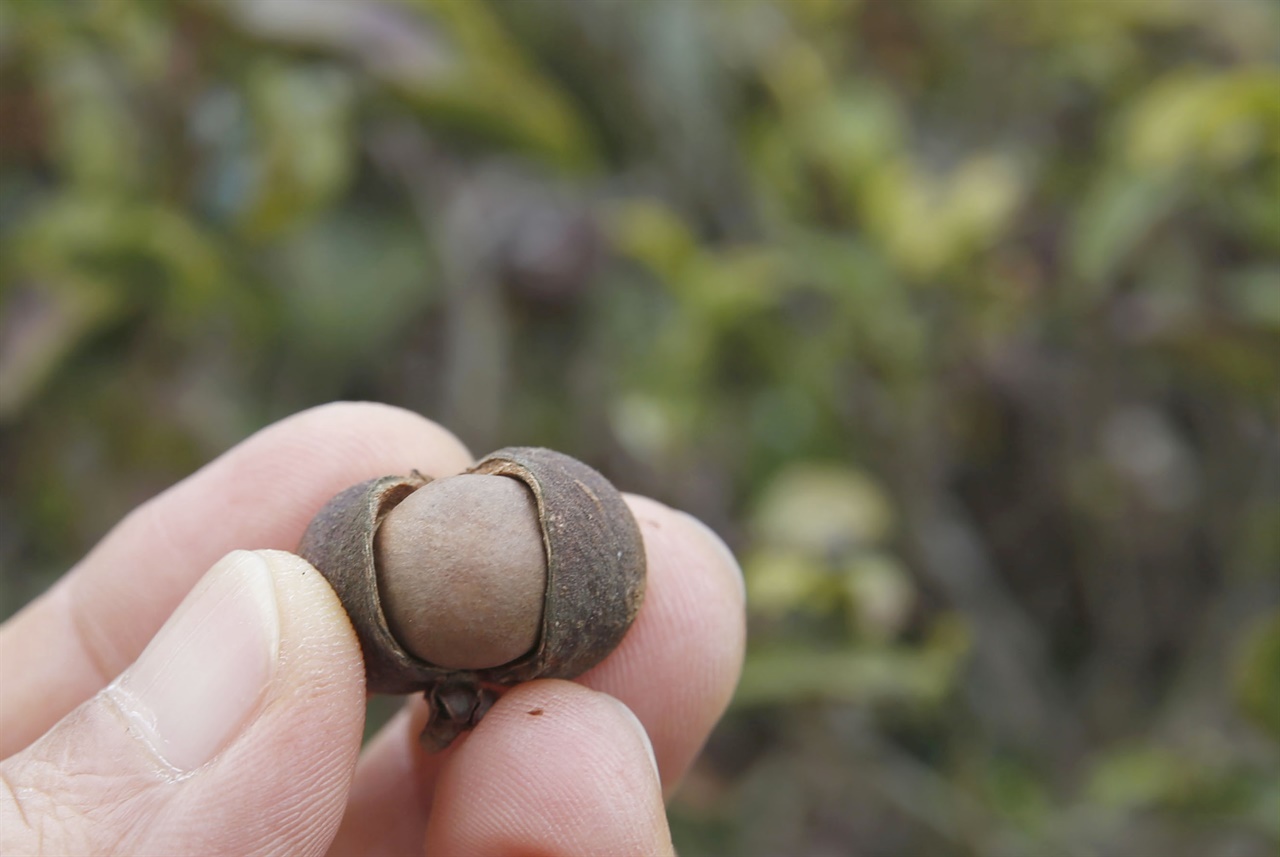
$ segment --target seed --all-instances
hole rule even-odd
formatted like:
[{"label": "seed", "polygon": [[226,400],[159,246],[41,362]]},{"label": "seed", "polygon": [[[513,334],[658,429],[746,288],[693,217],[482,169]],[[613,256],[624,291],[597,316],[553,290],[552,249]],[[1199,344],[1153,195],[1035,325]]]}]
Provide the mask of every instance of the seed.
[{"label": "seed", "polygon": [[409,652],[436,666],[455,669],[485,669],[511,662],[532,650],[540,634],[546,585],[546,557],[533,496],[520,481],[500,476],[462,475],[436,480],[415,491],[388,513],[374,537],[378,587],[390,630]]},{"label": "seed", "polygon": [[297,551],[327,577],[346,609],[362,645],[368,689],[383,693],[424,692],[433,710],[421,740],[439,750],[481,719],[502,687],[539,677],[573,678],[598,663],[617,646],[637,614],[644,592],[645,560],[639,528],[618,491],[596,471],[567,455],[540,448],[505,448],[486,457],[465,474],[431,481],[417,473],[370,480],[343,491],[321,509],[309,526]]}]

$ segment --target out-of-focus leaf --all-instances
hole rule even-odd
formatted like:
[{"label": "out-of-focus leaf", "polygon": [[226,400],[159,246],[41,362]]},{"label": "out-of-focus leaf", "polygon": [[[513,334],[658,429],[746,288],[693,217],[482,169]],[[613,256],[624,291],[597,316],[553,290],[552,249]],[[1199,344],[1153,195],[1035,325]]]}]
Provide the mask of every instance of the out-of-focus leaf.
[{"label": "out-of-focus leaf", "polygon": [[915,603],[916,591],[907,569],[892,555],[879,552],[870,552],[855,557],[846,565],[841,576],[847,599],[859,632],[873,641],[886,642],[896,637],[903,628]]},{"label": "out-of-focus leaf", "polygon": [[692,313],[722,327],[745,323],[758,313],[775,308],[787,288],[783,277],[784,255],[776,250],[750,246],[729,249],[714,255],[703,255],[685,276],[670,283],[683,311]]},{"label": "out-of-focus leaf", "polygon": [[694,238],[684,223],[670,210],[648,202],[636,202],[618,206],[612,213],[610,230],[615,244],[621,251],[644,264],[659,277],[676,301],[678,312],[704,335],[713,334],[719,329],[744,325],[759,313],[773,309],[788,289],[786,254],[774,249],[749,245],[727,248],[718,252],[699,251]]},{"label": "out-of-focus leaf", "polygon": [[1142,747],[1111,753],[1094,770],[1088,786],[1089,798],[1111,809],[1147,806],[1163,802],[1171,796],[1188,787],[1190,778],[1189,764],[1167,750]]},{"label": "out-of-focus leaf", "polygon": [[749,554],[744,560],[744,573],[747,585],[748,599],[752,612],[769,617],[777,617],[804,607],[830,607],[833,600],[835,579],[819,561],[803,553],[783,550],[760,550]]},{"label": "out-of-focus leaf", "polygon": [[1037,771],[1007,756],[996,755],[987,760],[980,772],[979,784],[983,789],[992,808],[1000,814],[1017,822],[1019,826],[1034,833],[1043,834],[1044,824],[1052,822],[1054,809],[1051,797]]},{"label": "out-of-focus leaf", "polygon": [[[792,455],[807,446],[810,439],[817,430],[820,416],[819,395],[797,384],[784,384],[760,390],[750,406],[750,422],[752,434],[763,447],[776,450],[784,454]],[[815,386],[821,386],[821,379],[814,378]]]},{"label": "out-of-focus leaf", "polygon": [[821,30],[848,22],[859,11],[859,7],[866,0],[795,0],[786,4],[786,11],[798,18],[808,27]]},{"label": "out-of-focus leaf", "polygon": [[609,214],[609,231],[614,244],[628,255],[643,263],[668,282],[678,280],[697,254],[697,244],[687,226],[670,209],[650,201],[637,201],[616,206]]},{"label": "out-of-focus leaf", "polygon": [[837,96],[820,101],[808,107],[785,126],[798,150],[830,176],[847,212],[859,212],[864,219],[871,221],[877,213],[877,189],[884,187],[883,176],[890,172],[898,176],[906,168],[906,129],[900,106],[879,87],[865,86],[846,86]]},{"label": "out-of-focus leaf", "polygon": [[767,648],[749,652],[734,701],[736,707],[785,704],[798,705],[813,701],[877,704],[902,702],[936,706],[949,693],[969,649],[969,632],[956,622],[941,622],[923,648],[855,648],[838,651],[816,651],[811,649]]},{"label": "out-of-focus leaf", "polygon": [[761,74],[763,81],[784,110],[793,111],[821,102],[831,88],[831,76],[823,57],[817,46],[801,38],[780,39],[772,48],[765,58]]},{"label": "out-of-focus leaf", "polygon": [[[129,203],[117,198],[69,194],[52,200],[34,211],[5,245],[10,263],[19,276],[60,279],[64,272],[103,265],[109,267],[131,263],[147,267],[148,276],[142,276],[140,268],[131,276],[121,273],[110,279],[121,292],[136,294],[155,288],[163,298],[159,304],[182,313],[197,311],[217,294],[226,281],[220,250],[211,237],[178,211],[162,205]],[[109,279],[104,272],[93,278]]]},{"label": "out-of-focus leaf", "polygon": [[425,83],[446,78],[455,71],[461,60],[447,38],[421,18],[405,10],[400,3],[371,0],[360,2],[313,2],[309,0],[231,0],[216,7],[230,12],[240,26],[258,35],[282,42],[324,48],[350,58],[377,76],[389,80],[415,80]]},{"label": "out-of-focus leaf", "polygon": [[232,5],[235,19],[247,29],[286,41],[320,45],[347,56],[424,112],[430,121],[535,152],[564,167],[581,168],[594,162],[593,143],[569,101],[529,62],[520,45],[509,37],[483,0],[462,3],[432,0],[357,3],[327,2],[316,4],[302,0],[253,0]]},{"label": "out-of-focus leaf", "polygon": [[247,211],[241,213],[242,228],[255,237],[269,236],[295,223],[298,219],[322,207],[343,190],[353,170],[354,156],[350,124],[354,93],[349,79],[335,68],[302,68],[267,64],[252,70],[249,79],[250,102],[257,136],[249,156],[257,190]]},{"label": "out-of-focus leaf", "polygon": [[1257,182],[1238,183],[1226,189],[1224,194],[1230,205],[1228,212],[1239,225],[1243,238],[1260,251],[1275,255],[1280,254],[1280,207],[1274,204],[1276,199],[1280,197],[1280,158],[1276,158]]},{"label": "out-of-focus leaf", "polygon": [[402,223],[351,215],[335,214],[292,236],[278,248],[278,286],[282,296],[286,333],[313,366],[326,366],[336,377],[355,370],[367,359],[377,359],[406,334],[407,329],[440,294],[418,233]]},{"label": "out-of-focus leaf", "polygon": [[452,38],[464,63],[449,80],[437,83],[408,76],[392,80],[410,98],[438,116],[541,153],[561,166],[577,170],[594,164],[594,144],[572,105],[529,60],[517,41],[513,40],[485,2],[456,3],[451,0],[403,0],[407,5],[424,11],[430,20],[437,22]]},{"label": "out-of-focus leaf", "polygon": [[1238,647],[1233,666],[1234,686],[1237,704],[1253,724],[1275,740],[1280,742],[1280,612],[1274,612],[1268,617],[1257,622],[1245,636]]},{"label": "out-of-focus leaf", "polygon": [[1078,279],[1086,284],[1097,285],[1113,277],[1129,256],[1160,220],[1171,211],[1179,198],[1179,190],[1175,185],[1124,172],[1107,174],[1099,185],[1089,191],[1076,217],[1073,229],[1070,264]]},{"label": "out-of-focus leaf", "polygon": [[1260,266],[1237,272],[1229,278],[1229,293],[1237,314],[1246,324],[1256,324],[1280,333],[1280,266]]},{"label": "out-of-focus leaf", "polygon": [[[1201,819],[1235,819],[1255,812],[1259,801],[1275,791],[1275,777],[1260,769],[1232,762],[1213,753],[1206,755],[1203,750],[1184,750],[1152,745],[1134,745],[1114,750],[1103,756],[1093,770],[1084,791],[1090,800],[1113,813],[1129,813],[1142,810],[1166,810]],[[1275,828],[1274,823],[1268,820],[1257,826],[1262,829]]]},{"label": "out-of-focus leaf", "polygon": [[672,451],[676,449],[679,439],[687,434],[687,428],[680,425],[681,418],[667,398],[639,392],[633,392],[620,397],[611,410],[610,421],[615,435],[627,452],[642,461],[650,462],[655,466],[669,457]]},{"label": "out-of-focus leaf", "polygon": [[844,181],[845,189],[854,189],[878,166],[883,166],[900,154],[906,135],[901,107],[880,88],[869,86],[844,88],[837,96],[816,106],[796,120],[796,132],[800,134],[803,148]]},{"label": "out-of-focus leaf", "polygon": [[152,83],[163,81],[169,69],[169,56],[175,45],[170,41],[173,8],[167,4],[140,2],[90,4],[83,11],[93,17],[114,61],[122,63],[141,80]]},{"label": "out-of-focus leaf", "polygon": [[848,549],[876,544],[885,538],[893,526],[893,512],[888,500],[878,485],[863,472],[835,462],[825,463],[810,462],[793,464],[776,476],[762,493],[754,518],[754,529],[763,543],[781,547],[790,546],[818,557],[831,556]]},{"label": "out-of-focus leaf", "polygon": [[1019,170],[1011,159],[983,153],[963,163],[950,178],[947,216],[956,235],[956,241],[962,250],[985,249],[1006,232],[1026,191],[1024,182]]},{"label": "out-of-focus leaf", "polygon": [[913,276],[931,279],[977,250],[985,249],[1001,234],[1014,214],[1024,192],[1018,172],[1008,160],[985,154],[967,162],[943,178],[927,174],[904,159],[881,167],[868,182],[862,203],[865,217],[902,270]]},{"label": "out-of-focus leaf", "polygon": [[7,290],[0,304],[0,424],[15,417],[39,391],[61,363],[86,337],[116,316],[120,303],[118,296],[102,284],[78,283],[69,276],[55,286],[46,283],[15,286]]},{"label": "out-of-focus leaf", "polygon": [[1259,155],[1280,156],[1280,71],[1268,67],[1230,72],[1187,72],[1175,74],[1156,82],[1132,110],[1127,131],[1125,152],[1130,165],[1140,171],[1172,171],[1198,158],[1217,169],[1232,169]]},{"label": "out-of-focus leaf", "polygon": [[75,184],[98,192],[134,188],[143,177],[138,120],[130,111],[104,60],[82,44],[68,42],[51,57],[43,70],[43,86],[52,117],[53,145],[60,166]]},{"label": "out-of-focus leaf", "polygon": [[[835,302],[836,310],[830,319],[832,336],[842,353],[855,355],[862,365],[870,366],[906,384],[913,383],[927,365],[929,328],[925,320],[913,305],[911,292],[877,245],[832,234],[810,234],[796,237],[789,249],[791,267],[804,282]],[[837,362],[828,357],[823,363]]]},{"label": "out-of-focus leaf", "polygon": [[1280,842],[1280,814],[1275,812],[1275,807],[1280,804],[1280,776],[1273,776],[1270,780],[1265,782],[1258,787],[1252,804],[1248,809],[1249,816],[1261,831],[1265,831],[1266,835],[1274,842]]}]

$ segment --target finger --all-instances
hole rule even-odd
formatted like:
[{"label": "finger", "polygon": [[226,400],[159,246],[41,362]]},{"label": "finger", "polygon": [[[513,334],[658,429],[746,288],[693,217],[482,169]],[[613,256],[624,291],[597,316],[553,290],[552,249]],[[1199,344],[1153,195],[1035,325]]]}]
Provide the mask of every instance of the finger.
[{"label": "finger", "polygon": [[347,809],[329,852],[332,857],[355,857],[359,855],[404,855],[421,853],[428,818],[433,801],[438,772],[460,742],[439,753],[427,754],[417,740],[427,721],[429,710],[422,697],[410,699],[378,732],[365,746],[358,763]]},{"label": "finger", "polygon": [[[579,681],[621,699],[639,718],[651,737],[666,793],[672,792],[727,706],[740,674],[745,636],[744,597],[739,568],[719,538],[693,518],[650,500],[628,497],[644,537],[648,571],[646,596],[636,621],[616,651]],[[358,766],[348,814],[335,841],[335,854],[416,852],[424,834],[442,758],[425,753],[416,740],[426,718],[425,705],[415,700],[369,744]]]},{"label": "finger", "polygon": [[644,607],[616,652],[580,680],[585,685],[618,698],[639,717],[653,743],[665,790],[669,795],[679,783],[728,706],[740,676],[745,650],[745,589],[740,567],[721,539],[697,519],[645,498],[628,497],[644,535],[649,575]]},{"label": "finger", "polygon": [[568,855],[674,855],[656,768],[644,729],[626,707],[609,696],[566,681],[544,680],[523,684],[506,694],[444,765],[436,788],[435,805],[425,836],[427,854],[470,855],[547,854]]},{"label": "finger", "polygon": [[67,577],[0,628],[0,671],[5,683],[4,705],[0,706],[0,758],[20,749],[108,682],[138,654],[207,567],[219,557],[236,548],[295,548],[310,518],[333,494],[363,479],[417,469],[431,475],[455,474],[471,462],[465,447],[443,429],[416,414],[383,405],[344,403],[312,409],[270,426],[127,516]]},{"label": "finger", "polygon": [[317,571],[292,553],[239,551],[224,558],[209,571],[132,666],[24,751],[0,764],[0,852],[15,854],[322,854],[328,847],[343,810],[360,743],[365,699],[363,666],[358,642],[336,595]]}]

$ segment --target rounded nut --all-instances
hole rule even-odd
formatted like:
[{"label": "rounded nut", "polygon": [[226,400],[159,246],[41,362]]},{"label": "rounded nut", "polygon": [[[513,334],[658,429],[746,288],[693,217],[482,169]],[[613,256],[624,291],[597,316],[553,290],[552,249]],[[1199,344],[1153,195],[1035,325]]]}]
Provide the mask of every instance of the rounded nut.
[{"label": "rounded nut", "polygon": [[[361,643],[369,690],[384,693],[426,692],[433,712],[422,737],[437,749],[479,720],[493,700],[493,687],[543,677],[573,678],[595,665],[617,646],[638,612],[645,586],[645,560],[640,531],[622,496],[602,475],[574,458],[541,448],[507,448],[489,455],[462,476],[431,481],[417,473],[370,480],[339,493],[313,518],[297,551],[325,575],[343,602]],[[534,527],[527,525],[532,507]]]},{"label": "rounded nut", "polygon": [[540,634],[547,574],[545,551],[533,496],[521,482],[507,477],[467,474],[435,480],[415,491],[388,512],[375,534],[375,565],[381,602],[391,631],[410,653],[435,666],[460,669],[492,668],[515,660],[533,649]]}]

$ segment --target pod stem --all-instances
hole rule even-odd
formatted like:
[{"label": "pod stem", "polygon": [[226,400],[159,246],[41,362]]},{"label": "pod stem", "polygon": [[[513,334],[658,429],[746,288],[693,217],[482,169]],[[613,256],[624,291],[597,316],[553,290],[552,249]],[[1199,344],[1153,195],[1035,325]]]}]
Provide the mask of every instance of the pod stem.
[{"label": "pod stem", "polygon": [[498,695],[494,690],[469,679],[459,678],[440,682],[430,687],[423,695],[430,707],[429,718],[418,740],[428,752],[435,753],[447,748],[461,733],[472,729],[496,702]]}]

